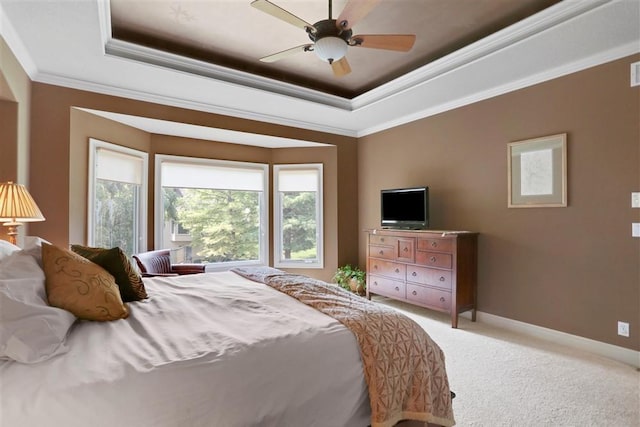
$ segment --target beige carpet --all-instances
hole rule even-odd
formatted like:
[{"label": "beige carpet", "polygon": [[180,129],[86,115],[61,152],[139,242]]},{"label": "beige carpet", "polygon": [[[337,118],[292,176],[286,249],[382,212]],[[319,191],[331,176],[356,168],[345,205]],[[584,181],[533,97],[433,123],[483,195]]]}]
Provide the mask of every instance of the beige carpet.
[{"label": "beige carpet", "polygon": [[461,317],[458,329],[451,329],[449,315],[439,313],[380,297],[373,297],[378,301],[400,310],[419,323],[441,347],[445,353],[448,374],[451,388],[457,395],[453,402],[457,426],[575,426],[640,427],[640,373],[634,367],[596,355],[534,338],[527,337]]}]

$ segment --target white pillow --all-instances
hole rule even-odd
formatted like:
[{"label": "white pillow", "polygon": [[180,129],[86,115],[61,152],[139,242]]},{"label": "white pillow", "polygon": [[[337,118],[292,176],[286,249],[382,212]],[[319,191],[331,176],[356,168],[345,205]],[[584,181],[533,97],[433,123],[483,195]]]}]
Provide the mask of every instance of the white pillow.
[{"label": "white pillow", "polygon": [[23,250],[19,250],[0,260],[0,279],[10,279],[27,278],[44,279],[44,271],[38,263],[36,259],[27,252]]},{"label": "white pillow", "polygon": [[68,331],[77,318],[69,312],[48,305],[46,295],[44,274],[33,257],[21,251],[14,253],[0,262],[0,331],[0,358],[13,360],[24,363],[37,363],[68,351],[65,341]]},{"label": "white pillow", "polygon": [[38,263],[41,268],[42,266],[42,243],[50,244],[51,243],[39,237],[33,236],[24,236],[24,251],[28,253],[34,257]]},{"label": "white pillow", "polygon": [[19,246],[14,245],[7,241],[0,239],[0,261],[12,253],[20,250]]}]

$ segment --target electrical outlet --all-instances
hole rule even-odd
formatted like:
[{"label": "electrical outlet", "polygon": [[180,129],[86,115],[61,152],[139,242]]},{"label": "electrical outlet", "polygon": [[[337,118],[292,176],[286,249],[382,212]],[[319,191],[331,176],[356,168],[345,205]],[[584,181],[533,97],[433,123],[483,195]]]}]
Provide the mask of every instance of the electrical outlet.
[{"label": "electrical outlet", "polygon": [[618,321],[618,335],[626,337],[629,337],[629,323],[620,321]]},{"label": "electrical outlet", "polygon": [[640,237],[640,223],[632,223],[632,237]]},{"label": "electrical outlet", "polygon": [[634,208],[640,208],[640,192],[632,192],[631,195],[631,207]]}]

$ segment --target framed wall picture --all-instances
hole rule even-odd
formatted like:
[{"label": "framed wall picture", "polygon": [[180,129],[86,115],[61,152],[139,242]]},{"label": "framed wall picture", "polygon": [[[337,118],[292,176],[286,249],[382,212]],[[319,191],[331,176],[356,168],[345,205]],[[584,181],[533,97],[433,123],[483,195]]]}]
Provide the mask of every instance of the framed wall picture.
[{"label": "framed wall picture", "polygon": [[508,143],[508,208],[545,207],[567,207],[567,133]]}]

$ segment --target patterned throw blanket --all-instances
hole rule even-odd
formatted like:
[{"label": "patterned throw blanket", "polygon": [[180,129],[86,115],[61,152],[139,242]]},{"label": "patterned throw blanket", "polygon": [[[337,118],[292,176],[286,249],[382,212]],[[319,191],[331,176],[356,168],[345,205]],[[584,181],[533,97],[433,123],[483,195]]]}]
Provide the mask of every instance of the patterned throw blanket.
[{"label": "patterned throw blanket", "polygon": [[352,294],[337,286],[303,276],[290,274],[268,267],[252,268],[237,268],[232,271],[251,280],[266,284],[336,319],[352,331],[359,343],[366,381],[368,386],[372,413],[371,427],[390,427],[402,420],[424,421],[445,426],[455,425],[443,352],[421,327],[412,320],[397,311]]}]

